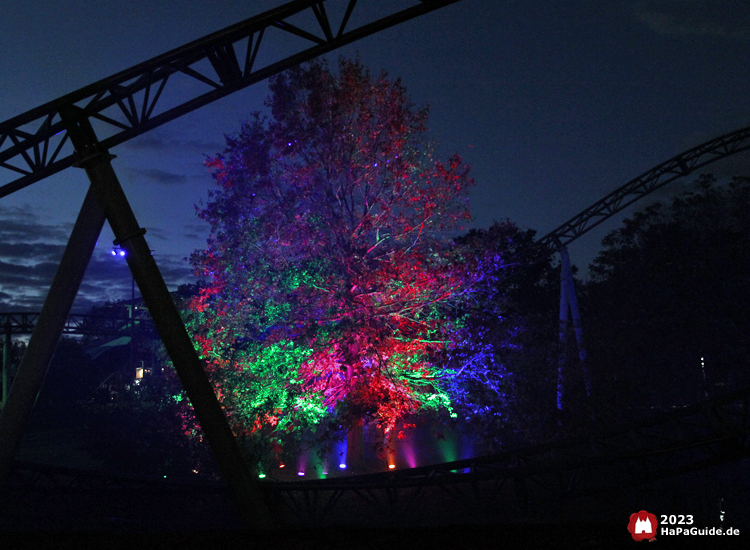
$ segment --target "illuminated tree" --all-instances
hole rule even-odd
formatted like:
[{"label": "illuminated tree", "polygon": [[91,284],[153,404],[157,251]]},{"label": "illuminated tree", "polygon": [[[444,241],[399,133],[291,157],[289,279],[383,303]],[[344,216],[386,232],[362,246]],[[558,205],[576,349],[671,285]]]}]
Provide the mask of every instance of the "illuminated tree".
[{"label": "illuminated tree", "polygon": [[413,107],[402,84],[383,75],[374,78],[356,61],[340,60],[336,75],[325,62],[317,61],[274,78],[270,82],[269,117],[254,114],[237,135],[228,137],[225,153],[207,161],[218,186],[197,212],[213,228],[206,249],[191,256],[197,275],[208,281],[192,302],[188,321],[236,432],[245,433],[263,430],[277,434],[314,426],[326,417],[344,428],[372,419],[388,432],[402,417],[426,409],[450,409],[450,400],[444,390],[444,369],[432,359],[450,343],[446,305],[462,300],[478,278],[469,265],[457,265],[454,251],[440,240],[469,218],[466,191],[472,183],[467,168],[456,155],[444,163],[434,161],[425,139],[426,110]]}]

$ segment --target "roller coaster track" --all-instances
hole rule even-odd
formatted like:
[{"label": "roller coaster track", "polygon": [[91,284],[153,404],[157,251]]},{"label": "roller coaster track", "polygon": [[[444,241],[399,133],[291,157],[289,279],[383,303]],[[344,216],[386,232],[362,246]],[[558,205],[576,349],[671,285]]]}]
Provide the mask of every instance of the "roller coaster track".
[{"label": "roller coaster track", "polygon": [[650,169],[604,197],[537,241],[537,245],[555,247],[568,244],[632,204],[669,183],[686,176],[714,162],[743,151],[750,149],[750,127],[746,127],[713,139],[686,151]]},{"label": "roller coaster track", "polygon": [[[146,239],[110,162],[109,149],[207,104],[278,73],[387,28],[459,1],[455,0],[401,0],[394,3],[401,11],[394,11],[392,3],[325,0],[296,0],[190,43],[6,121],[0,124],[0,199],[73,165],[85,169],[90,185],[26,352],[0,414],[0,486],[5,485],[34,403],[104,223],[108,220],[117,241],[128,252],[128,264],[207,438],[247,525],[264,525],[270,521],[228,423],[169,293],[159,268],[151,256]],[[265,48],[273,34],[284,38],[281,49]],[[8,357],[10,336],[6,334],[3,357]],[[369,11],[359,8],[369,3]]]},{"label": "roller coaster track", "polygon": [[[266,481],[261,484],[275,516],[284,522],[297,525],[399,525],[425,525],[447,521],[496,522],[549,517],[565,503],[575,503],[585,499],[613,498],[618,492],[750,456],[750,388],[588,436],[584,436],[492,455],[429,466],[364,475],[295,482]],[[30,464],[16,463],[11,482],[12,493],[19,502],[83,493],[108,494],[106,501],[114,501],[125,495],[137,495],[141,501],[157,495],[174,495],[175,499],[191,497],[220,502],[229,498],[224,485],[213,483],[123,476]]]},{"label": "roller coaster track", "polygon": [[[294,515],[296,521],[307,523],[333,521],[344,522],[358,510],[363,513],[376,512],[384,521],[398,523],[400,518],[426,523],[434,521],[436,514],[454,520],[490,520],[522,518],[559,507],[561,501],[592,496],[610,495],[617,490],[750,456],[750,418],[748,414],[749,389],[664,414],[652,419],[614,429],[601,434],[535,446],[510,452],[424,467],[358,477],[290,483],[272,483],[269,488]],[[438,510],[440,502],[446,508]]]},{"label": "roller coaster track", "polygon": [[[370,9],[381,16],[358,26],[351,25],[367,2],[328,0],[328,5],[341,5],[342,17],[334,21],[326,9],[326,0],[296,0],[197,40],[0,123],[0,198],[72,166],[76,162],[68,129],[59,114],[73,107],[82,108],[84,116],[91,121],[103,148],[109,149],[203,106],[299,64],[395,25],[459,1],[455,0],[404,0],[395,3],[410,6],[400,11],[390,11],[381,3],[369,3]],[[272,49],[274,35],[284,38],[285,49],[293,48],[295,52],[280,59]],[[184,93],[195,93],[185,100]]]},{"label": "roller coaster track", "polygon": [[[361,476],[289,483],[269,481],[261,484],[271,506],[291,523],[348,523],[373,514],[392,524],[407,516],[409,523],[438,521],[447,517],[460,522],[459,509],[473,520],[528,517],[556,500],[588,497],[750,456],[748,406],[750,392],[746,390],[671,412],[598,435],[562,441],[489,456],[419,468]],[[102,150],[114,147],[209,103],[298,64],[399,23],[453,3],[459,0],[403,0],[409,7],[350,29],[357,0],[347,0],[341,19],[330,19],[324,1],[297,0],[208,36],[81,89],[0,124],[0,199],[83,160],[75,157],[69,122],[64,122],[60,113],[74,113],[93,126]],[[713,162],[750,148],[750,128],[745,128],[694,147],[625,184],[541,239],[540,245],[566,245],[646,195]],[[186,491],[223,494],[224,486],[139,479],[15,462],[9,494],[20,502],[32,495],[53,495],[97,492],[115,495]],[[294,39],[298,49],[291,55],[265,63],[265,47],[274,32]],[[180,93],[185,79],[201,90],[187,100]],[[18,320],[17,326],[24,327],[35,322],[30,318]]]}]

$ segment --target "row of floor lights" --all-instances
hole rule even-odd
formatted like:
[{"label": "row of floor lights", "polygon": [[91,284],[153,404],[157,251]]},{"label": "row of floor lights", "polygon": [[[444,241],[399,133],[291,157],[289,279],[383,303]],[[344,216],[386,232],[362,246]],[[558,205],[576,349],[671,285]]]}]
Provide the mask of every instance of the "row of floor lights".
[{"label": "row of floor lights", "polygon": [[[343,445],[338,445],[339,457],[340,457],[338,466],[340,470],[347,470],[347,464],[345,460],[347,440],[344,438]],[[302,465],[298,471],[298,477],[305,477],[305,471]],[[324,470],[321,472],[323,476],[327,476],[329,472],[326,470],[328,469],[326,465],[324,465]],[[263,472],[261,472],[258,477],[261,479],[265,479],[267,475]],[[285,464],[281,461],[278,466],[279,470],[285,468]],[[395,468],[395,464],[389,464],[389,468]]]},{"label": "row of floor lights", "polygon": [[[402,457],[407,467],[413,468],[417,466],[413,446],[407,442],[406,446],[402,446],[402,451],[406,453],[406,457]],[[450,443],[457,443],[453,441],[442,444],[443,458],[444,462],[452,462],[458,459],[456,448],[451,448]],[[340,470],[346,470],[347,466],[345,458],[347,441],[344,438],[343,444],[336,445],[336,451],[339,451],[339,462],[338,466]],[[396,463],[397,453],[391,448],[387,457],[387,468],[390,470],[396,469]],[[304,466],[302,462],[298,471],[298,476],[303,477],[307,475]],[[329,476],[328,465],[324,463],[321,476]],[[455,471],[462,471],[469,472],[472,468],[461,468]],[[387,435],[385,442],[388,446],[389,440]],[[266,474],[260,474],[260,478],[265,478]],[[283,468],[286,466],[282,463],[278,467]]]},{"label": "row of floor lights", "polygon": [[[301,477],[305,476],[305,470],[298,470],[298,476]],[[345,470],[348,466],[344,463],[340,463],[339,466],[340,469]],[[395,469],[396,465],[392,462],[388,464],[388,469]],[[261,479],[267,478],[265,473],[261,473],[257,476]],[[279,469],[285,468],[285,464],[279,464]],[[328,471],[323,471],[322,474],[324,476],[328,475]]]},{"label": "row of floor lights", "polygon": [[[339,469],[344,470],[348,467],[347,466],[346,464],[342,462],[342,463],[339,464]],[[298,472],[298,476],[301,477],[305,476],[305,471],[301,469]],[[327,476],[328,472],[326,471],[322,471],[324,472],[321,472],[323,476]],[[283,467],[283,464],[282,466],[279,467]]]}]

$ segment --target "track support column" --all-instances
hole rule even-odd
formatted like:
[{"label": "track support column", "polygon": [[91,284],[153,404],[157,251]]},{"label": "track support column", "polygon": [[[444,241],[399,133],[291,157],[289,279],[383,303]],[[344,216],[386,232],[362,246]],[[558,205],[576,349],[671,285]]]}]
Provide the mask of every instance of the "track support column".
[{"label": "track support column", "polygon": [[4,327],[3,348],[2,378],[0,381],[2,384],[2,393],[0,397],[0,408],[4,405],[7,399],[9,380],[9,372],[11,361],[12,342],[11,341],[11,328],[10,319],[8,319]]},{"label": "track support column", "polygon": [[269,529],[272,525],[271,518],[263,499],[259,484],[249,470],[196,351],[144,237],[145,231],[138,223],[110,162],[110,155],[101,147],[85,114],[77,107],[60,113],[67,126],[81,165],[85,170],[96,198],[103,210],[116,238],[115,243],[125,250],[128,264],[189,399],[193,405],[196,415],[246,525],[252,529]]},{"label": "track support column", "polygon": [[557,402],[559,410],[563,409],[564,393],[564,364],[567,359],[567,346],[568,324],[569,318],[571,319],[575,336],[585,389],[587,398],[591,396],[591,380],[586,363],[587,354],[583,342],[583,333],[580,315],[576,297],[571,264],[567,248],[557,241],[557,249],[561,259],[561,291],[559,325],[559,335],[561,350],[558,367]]},{"label": "track support column", "polygon": [[84,201],[42,309],[0,415],[0,490],[5,486],[27,423],[58,343],[105,220],[104,214],[90,188]]}]

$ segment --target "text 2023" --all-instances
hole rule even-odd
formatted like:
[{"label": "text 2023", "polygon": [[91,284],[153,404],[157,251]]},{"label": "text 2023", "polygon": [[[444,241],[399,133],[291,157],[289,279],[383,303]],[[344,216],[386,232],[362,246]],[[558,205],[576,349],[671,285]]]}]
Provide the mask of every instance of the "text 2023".
[{"label": "text 2023", "polygon": [[693,515],[671,515],[661,514],[661,524],[676,525],[692,525],[694,521],[693,519]]}]

